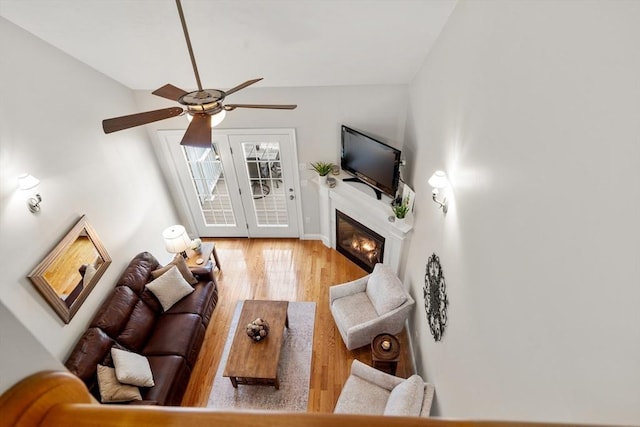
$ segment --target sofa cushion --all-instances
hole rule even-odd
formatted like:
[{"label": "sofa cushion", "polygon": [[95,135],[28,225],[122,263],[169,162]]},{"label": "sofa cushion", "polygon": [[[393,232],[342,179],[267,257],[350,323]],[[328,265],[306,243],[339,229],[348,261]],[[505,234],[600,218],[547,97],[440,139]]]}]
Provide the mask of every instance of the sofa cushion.
[{"label": "sofa cushion", "polygon": [[335,300],[331,307],[331,311],[337,325],[346,331],[355,325],[359,325],[371,320],[378,318],[377,314],[367,295],[363,292],[361,292],[341,298]]},{"label": "sofa cushion", "polygon": [[213,282],[199,282],[193,286],[194,290],[195,291],[179,301],[166,311],[166,314],[176,314],[187,313],[198,314],[203,320],[203,324],[207,325],[214,307],[217,301],[217,290]]},{"label": "sofa cushion", "polygon": [[376,415],[383,415],[386,403],[390,395],[390,391],[359,377],[354,375],[350,375],[344,385],[333,413]]},{"label": "sofa cushion", "polygon": [[97,365],[97,375],[101,401],[103,403],[125,402],[135,400],[142,400],[142,398],[138,387],[120,383],[117,379],[114,368],[101,365]]},{"label": "sofa cushion", "polygon": [[204,327],[199,316],[194,314],[173,314],[171,315],[164,315],[159,318],[153,333],[142,352],[145,356],[160,355],[177,355],[185,358],[189,366],[193,366],[204,337]]},{"label": "sofa cushion", "polygon": [[155,279],[159,277],[170,269],[171,267],[176,266],[183,277],[188,283],[193,285],[198,282],[187,265],[185,259],[181,255],[177,254],[171,262],[164,266],[151,272],[152,277]]},{"label": "sofa cushion", "polygon": [[422,408],[424,393],[424,382],[419,375],[413,375],[395,387],[391,392],[384,411],[384,415],[399,416],[419,416]]},{"label": "sofa cushion", "polygon": [[127,286],[138,295],[140,295],[144,289],[145,285],[149,280],[151,271],[155,270],[160,266],[157,260],[153,255],[148,252],[142,252],[134,257],[118,280],[116,286]]},{"label": "sofa cushion", "polygon": [[177,302],[187,295],[194,291],[193,287],[186,282],[176,267],[172,266],[169,270],[145,286],[159,299],[164,311],[168,310]]},{"label": "sofa cushion", "polygon": [[122,383],[143,387],[150,387],[154,385],[153,375],[148,361],[146,357],[138,354],[122,350],[116,348],[112,348],[111,353],[118,381]]},{"label": "sofa cushion", "polygon": [[140,389],[144,400],[160,402],[164,405],[180,406],[182,398],[186,390],[189,380],[191,374],[191,370],[187,364],[185,359],[179,356],[171,355],[163,356],[149,356],[148,359],[155,378],[155,387],[147,388]]},{"label": "sofa cushion", "polygon": [[91,327],[96,327],[101,329],[113,338],[117,337],[126,325],[135,306],[138,301],[137,297],[133,291],[127,287],[117,287],[103,303],[91,323]]},{"label": "sofa cushion", "polygon": [[366,292],[378,315],[382,315],[389,312],[403,304],[407,299],[406,294],[399,279],[390,267],[380,263],[374,265],[374,269],[368,280],[367,285]]},{"label": "sofa cushion", "polygon": [[97,328],[93,327],[84,332],[74,348],[70,356],[65,363],[68,370],[85,382],[89,388],[95,383],[97,365],[103,361],[113,345],[114,341],[101,330]]},{"label": "sofa cushion", "polygon": [[147,306],[142,300],[139,299],[131,314],[127,323],[118,337],[117,341],[129,349],[138,352],[144,347],[151,334],[157,319],[156,313]]}]

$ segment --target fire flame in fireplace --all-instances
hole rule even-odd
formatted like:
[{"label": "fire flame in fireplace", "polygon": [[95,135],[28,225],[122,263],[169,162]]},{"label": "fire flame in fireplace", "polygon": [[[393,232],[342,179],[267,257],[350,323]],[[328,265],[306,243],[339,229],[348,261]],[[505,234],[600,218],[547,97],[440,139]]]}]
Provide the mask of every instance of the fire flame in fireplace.
[{"label": "fire flame in fireplace", "polygon": [[365,258],[371,263],[379,262],[378,258],[379,252],[375,241],[366,237],[360,235],[354,234],[351,241],[351,249]]}]

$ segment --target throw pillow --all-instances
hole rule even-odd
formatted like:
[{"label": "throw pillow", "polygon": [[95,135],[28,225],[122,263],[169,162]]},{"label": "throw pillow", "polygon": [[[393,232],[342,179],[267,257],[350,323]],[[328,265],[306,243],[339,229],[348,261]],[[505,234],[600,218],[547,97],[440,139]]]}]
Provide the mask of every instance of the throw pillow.
[{"label": "throw pillow", "polygon": [[172,266],[168,271],[145,286],[159,299],[164,311],[168,310],[176,303],[189,294],[194,291],[194,288],[186,282],[178,270],[176,266]]},{"label": "throw pillow", "polygon": [[424,394],[424,383],[421,377],[417,375],[412,375],[411,377],[397,385],[391,392],[384,411],[383,415],[396,416],[419,416],[422,409]]},{"label": "throw pillow", "polygon": [[112,348],[111,353],[115,369],[117,379],[121,383],[143,387],[151,387],[155,385],[149,363],[146,357],[128,351]]},{"label": "throw pillow", "polygon": [[138,387],[120,383],[117,379],[115,371],[116,369],[101,365],[97,365],[97,377],[101,400],[102,403],[125,402],[135,400],[142,400],[142,398]]},{"label": "throw pillow", "polygon": [[401,282],[392,269],[384,264],[378,263],[375,267],[367,282],[366,293],[375,309],[378,315],[382,315],[400,306],[407,300],[406,295]]},{"label": "throw pillow", "polygon": [[197,280],[188,267],[184,258],[179,254],[177,254],[172,261],[163,267],[158,269],[151,272],[153,278],[155,279],[159,277],[170,269],[171,267],[176,266],[182,275],[185,280],[190,284],[194,284],[198,283],[198,278]]}]

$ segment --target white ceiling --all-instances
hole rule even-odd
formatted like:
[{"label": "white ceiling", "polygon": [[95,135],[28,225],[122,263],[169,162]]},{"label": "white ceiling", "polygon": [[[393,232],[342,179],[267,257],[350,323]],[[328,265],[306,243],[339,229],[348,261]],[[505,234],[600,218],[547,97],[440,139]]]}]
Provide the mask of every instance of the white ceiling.
[{"label": "white ceiling", "polygon": [[[317,86],[409,83],[418,70],[453,9],[457,0],[183,0],[182,4],[203,86],[207,88],[229,88],[251,78],[264,77],[259,87]],[[195,89],[196,85],[174,0],[0,0],[0,15],[63,51],[132,89],[153,90],[167,83],[189,90]]]}]

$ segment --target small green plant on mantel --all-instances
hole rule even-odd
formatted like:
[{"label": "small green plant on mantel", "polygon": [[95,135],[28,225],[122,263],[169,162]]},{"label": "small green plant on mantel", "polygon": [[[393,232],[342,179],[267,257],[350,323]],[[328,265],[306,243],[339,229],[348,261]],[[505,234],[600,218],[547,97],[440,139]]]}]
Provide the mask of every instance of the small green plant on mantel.
[{"label": "small green plant on mantel", "polygon": [[408,200],[406,199],[399,204],[392,205],[392,209],[397,219],[404,219],[406,216],[409,210]]},{"label": "small green plant on mantel", "polygon": [[333,163],[328,162],[317,162],[315,163],[311,163],[312,168],[321,176],[325,176],[331,172],[333,167]]}]

